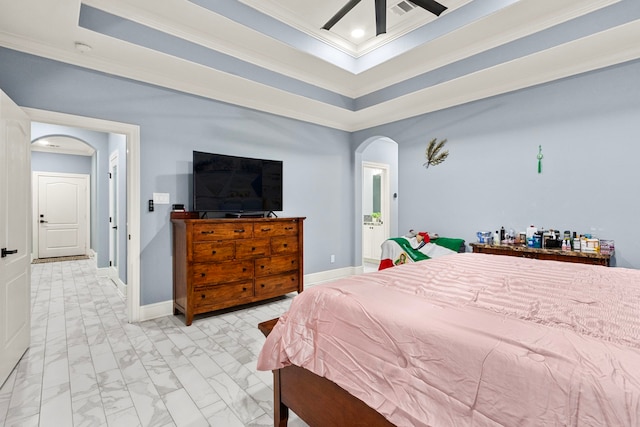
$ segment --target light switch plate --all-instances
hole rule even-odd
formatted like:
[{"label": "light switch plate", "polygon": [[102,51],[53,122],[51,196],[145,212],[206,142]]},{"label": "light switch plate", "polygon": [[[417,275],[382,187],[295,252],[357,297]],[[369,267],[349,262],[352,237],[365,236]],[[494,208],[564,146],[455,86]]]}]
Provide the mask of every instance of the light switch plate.
[{"label": "light switch plate", "polygon": [[168,193],[153,193],[153,200],[155,204],[169,204],[170,202],[170,194]]}]

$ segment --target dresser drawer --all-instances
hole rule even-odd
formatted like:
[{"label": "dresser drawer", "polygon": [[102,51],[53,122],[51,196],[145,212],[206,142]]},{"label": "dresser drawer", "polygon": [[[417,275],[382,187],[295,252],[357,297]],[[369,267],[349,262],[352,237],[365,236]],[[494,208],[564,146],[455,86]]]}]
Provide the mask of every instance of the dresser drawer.
[{"label": "dresser drawer", "polygon": [[285,235],[298,235],[298,222],[290,221],[285,222],[272,222],[261,224],[257,222],[254,226],[254,236],[258,237],[262,236],[267,237]]},{"label": "dresser drawer", "polygon": [[193,224],[193,241],[205,241],[249,238],[253,237],[253,224],[245,222],[232,223],[211,223]]},{"label": "dresser drawer", "polygon": [[274,255],[293,253],[298,253],[298,236],[278,236],[271,239],[271,254]]},{"label": "dresser drawer", "polygon": [[235,255],[235,241],[224,241],[220,242],[193,242],[193,262],[211,262],[224,261],[234,259]]},{"label": "dresser drawer", "polygon": [[263,258],[255,260],[255,273],[256,277],[260,277],[265,276],[292,271],[295,271],[299,269],[299,260],[297,255],[293,255],[289,256],[278,256],[267,258]]},{"label": "dresser drawer", "polygon": [[217,284],[227,282],[244,281],[251,280],[254,275],[254,263],[251,261],[245,261],[241,262],[211,263],[193,263],[193,283],[195,286],[207,284]]},{"label": "dresser drawer", "polygon": [[270,244],[269,239],[265,238],[261,239],[251,239],[236,241],[236,258],[241,259],[264,256],[269,254],[270,248]]},{"label": "dresser drawer", "polygon": [[196,287],[193,292],[194,307],[198,309],[203,308],[210,310],[214,310],[251,302],[254,300],[254,291],[252,281],[247,282]]},{"label": "dresser drawer", "polygon": [[257,297],[264,298],[279,296],[289,292],[298,291],[298,272],[283,274],[275,276],[256,278],[255,293]]}]

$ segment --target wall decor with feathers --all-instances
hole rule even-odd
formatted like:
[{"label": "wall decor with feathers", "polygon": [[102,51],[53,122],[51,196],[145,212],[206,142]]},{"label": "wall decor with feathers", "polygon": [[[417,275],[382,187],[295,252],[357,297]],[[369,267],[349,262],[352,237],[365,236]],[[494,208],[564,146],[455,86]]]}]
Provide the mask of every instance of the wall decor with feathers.
[{"label": "wall decor with feathers", "polygon": [[437,143],[437,138],[433,138],[428,144],[425,154],[427,162],[423,164],[427,169],[430,165],[435,166],[443,162],[447,158],[449,154],[449,150],[441,151],[444,147],[447,141],[446,138]]}]

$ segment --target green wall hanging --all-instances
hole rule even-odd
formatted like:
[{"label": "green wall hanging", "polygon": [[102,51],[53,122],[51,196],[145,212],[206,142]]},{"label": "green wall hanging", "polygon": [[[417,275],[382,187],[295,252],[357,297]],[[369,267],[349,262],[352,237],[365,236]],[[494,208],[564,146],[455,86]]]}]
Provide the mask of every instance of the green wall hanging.
[{"label": "green wall hanging", "polygon": [[539,145],[539,148],[537,156],[538,163],[537,161],[538,174],[541,174],[542,170],[542,161],[543,157],[541,145]]}]

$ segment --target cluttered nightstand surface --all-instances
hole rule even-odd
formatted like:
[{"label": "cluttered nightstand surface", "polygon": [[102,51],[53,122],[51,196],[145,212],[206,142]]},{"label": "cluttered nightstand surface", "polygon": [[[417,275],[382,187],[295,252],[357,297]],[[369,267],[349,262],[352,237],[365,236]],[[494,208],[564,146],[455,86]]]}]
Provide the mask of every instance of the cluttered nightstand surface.
[{"label": "cluttered nightstand surface", "polygon": [[481,243],[471,243],[470,245],[474,253],[481,253],[510,256],[523,257],[536,259],[549,260],[597,265],[610,266],[611,255],[607,254],[589,252],[563,251],[559,249],[549,249],[535,248],[519,245],[492,245]]}]

